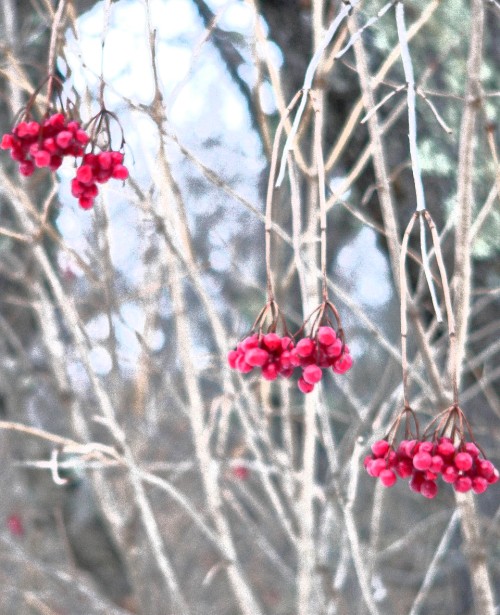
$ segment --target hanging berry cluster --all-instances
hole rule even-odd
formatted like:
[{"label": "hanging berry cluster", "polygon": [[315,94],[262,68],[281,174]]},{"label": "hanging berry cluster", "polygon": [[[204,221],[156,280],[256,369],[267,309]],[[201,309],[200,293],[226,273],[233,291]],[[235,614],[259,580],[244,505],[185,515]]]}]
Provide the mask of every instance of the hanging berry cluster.
[{"label": "hanging berry cluster", "polygon": [[[427,498],[434,498],[438,492],[438,479],[453,485],[455,491],[462,493],[472,491],[479,495],[500,479],[499,471],[485,455],[475,440],[470,424],[458,403],[459,394],[458,387],[455,324],[448,281],[440,246],[439,237],[433,220],[427,210],[415,212],[410,221],[403,237],[400,268],[402,365],[404,408],[398,415],[385,438],[377,441],[371,446],[372,454],[365,457],[364,466],[370,476],[378,478],[385,487],[393,487],[398,478],[409,479],[409,488]],[[425,232],[424,220],[430,230],[441,279],[447,315],[450,350],[450,374],[453,392],[453,404],[433,418],[420,438],[418,420],[408,401],[407,318],[406,308],[407,286],[405,268],[410,233],[418,217],[421,223],[421,233]],[[396,444],[398,428],[405,417],[405,438]]]},{"label": "hanging berry cluster", "polygon": [[[128,176],[128,170],[123,164],[124,156],[122,151],[113,151],[111,147],[111,139],[109,121],[110,116],[119,123],[115,115],[104,108],[83,127],[70,111],[59,99],[61,110],[52,112],[48,109],[41,121],[33,119],[31,111],[34,105],[36,98],[44,84],[41,85],[31,97],[25,109],[21,113],[20,118],[10,133],[3,135],[0,145],[1,149],[10,150],[11,158],[19,163],[19,172],[26,177],[32,176],[36,168],[49,168],[53,173],[59,169],[65,157],[83,158],[71,183],[71,194],[77,198],[80,206],[84,209],[92,208],[98,192],[97,183],[106,183],[111,178],[125,180]],[[49,91],[49,98],[55,76],[47,78]],[[124,148],[123,130],[120,149]],[[95,152],[96,148],[101,149],[99,153]],[[84,152],[90,146],[90,152]]]},{"label": "hanging berry cluster", "polygon": [[[298,380],[298,388],[304,394],[312,392],[316,384],[322,380],[324,371],[330,369],[337,374],[343,374],[351,368],[353,362],[344,338],[344,333],[338,311],[328,297],[326,266],[326,207],[324,167],[320,131],[315,131],[315,153],[317,168],[320,210],[321,235],[322,302],[310,315],[296,334],[292,335],[288,331],[284,317],[274,298],[274,287],[272,277],[270,253],[271,249],[272,201],[279,143],[286,118],[302,94],[300,90],[290,104],[277,129],[274,142],[266,203],[266,247],[267,303],[259,314],[249,334],[228,355],[228,362],[231,368],[243,373],[248,373],[260,367],[260,375],[267,380],[274,380],[281,376],[289,379],[297,368],[301,371]],[[314,111],[318,111],[313,93],[309,93]],[[335,324],[331,321],[330,314],[335,318]],[[276,333],[280,327],[283,335]]]},{"label": "hanging berry cluster", "polygon": [[[260,314],[250,334],[243,339],[228,355],[228,362],[231,368],[243,373],[249,373],[255,368],[261,368],[260,374],[264,379],[272,381],[280,376],[290,378],[297,368],[301,368],[301,374],[298,380],[298,387],[302,393],[310,393],[323,376],[323,370],[331,368],[334,373],[341,374],[346,372],[352,367],[352,359],[347,346],[343,341],[343,332],[340,326],[337,332],[331,325],[318,326],[316,332],[295,341],[302,331],[291,337],[284,324],[284,333],[281,337],[275,331],[278,321],[283,319],[281,312],[273,300]],[[262,325],[269,311],[277,313],[278,318],[273,320],[267,333],[263,332]],[[316,309],[324,312],[324,305]]]},{"label": "hanging berry cluster", "polygon": [[[387,437],[374,443],[371,448],[372,454],[365,458],[364,467],[370,476],[378,478],[385,487],[392,487],[399,479],[409,479],[409,488],[427,498],[434,498],[438,492],[437,480],[440,476],[442,481],[453,485],[455,491],[464,493],[471,490],[477,494],[483,493],[500,478],[500,474],[491,461],[487,460],[479,447],[475,442],[469,425],[461,409],[454,405],[436,417],[429,427],[440,422],[428,440],[427,436],[428,428],[421,439],[418,435],[418,426],[412,408],[405,408],[396,420]],[[416,433],[406,432],[405,438],[396,445],[395,437],[401,418],[411,413],[417,426]],[[463,426],[465,422],[471,440],[467,440]],[[450,436],[442,435],[450,429]]]}]

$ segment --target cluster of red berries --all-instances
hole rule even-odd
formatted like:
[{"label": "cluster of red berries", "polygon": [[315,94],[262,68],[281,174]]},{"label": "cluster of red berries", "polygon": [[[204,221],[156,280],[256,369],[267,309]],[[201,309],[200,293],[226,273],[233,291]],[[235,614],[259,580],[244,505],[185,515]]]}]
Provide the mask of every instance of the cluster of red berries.
[{"label": "cluster of red berries", "polygon": [[274,380],[279,376],[289,378],[297,367],[302,367],[302,374],[298,381],[298,387],[304,393],[310,393],[316,384],[322,379],[323,369],[332,368],[334,372],[341,374],[349,370],[352,365],[352,358],[349,353],[349,349],[337,336],[333,328],[327,326],[319,327],[317,335],[313,338],[309,337],[304,337],[295,344],[293,338],[286,335],[281,337],[275,333],[269,333],[262,335],[255,333],[247,337],[237,345],[236,349],[229,352],[228,357],[228,362],[231,368],[243,373],[249,373],[256,367],[260,367],[262,377],[267,380]]},{"label": "cluster of red berries", "polygon": [[83,209],[91,209],[98,192],[97,183],[105,183],[111,178],[123,180],[128,178],[128,170],[123,164],[123,154],[118,151],[103,151],[98,154],[90,153],[84,154],[85,149],[90,140],[89,136],[77,121],[68,119],[63,113],[54,113],[40,123],[34,120],[22,121],[14,127],[13,132],[4,135],[0,144],[0,148],[10,151],[11,158],[19,163],[19,172],[25,176],[31,176],[36,168],[48,167],[52,171],[59,169],[65,156],[84,157],[71,183],[71,191]]},{"label": "cluster of red berries", "polygon": [[98,192],[97,183],[104,183],[112,178],[122,180],[127,179],[129,174],[127,168],[122,164],[124,156],[121,152],[115,151],[104,151],[98,154],[89,153],[84,155],[81,166],[77,169],[76,176],[71,182],[71,189],[72,195],[78,198],[79,204],[83,209],[91,209]]},{"label": "cluster of red berries", "polygon": [[20,173],[25,176],[31,176],[36,168],[48,167],[52,171],[56,171],[61,165],[65,156],[77,157],[82,156],[85,147],[90,139],[88,135],[78,122],[67,118],[61,113],[56,113],[51,115],[41,123],[33,120],[29,121],[21,121],[11,132],[4,135],[0,144],[1,149],[9,149],[12,159],[18,162]]},{"label": "cluster of red berries", "polygon": [[499,480],[500,474],[491,461],[480,457],[480,449],[471,441],[455,446],[450,438],[442,437],[434,441],[403,440],[395,450],[387,440],[379,440],[372,445],[372,455],[367,456],[364,461],[364,466],[370,476],[379,478],[383,486],[390,487],[396,483],[398,477],[402,479],[410,478],[409,485],[411,489],[427,498],[434,498],[438,491],[437,480],[440,474],[444,482],[453,484],[455,491],[464,493],[471,490],[477,494],[485,492],[489,486]]}]

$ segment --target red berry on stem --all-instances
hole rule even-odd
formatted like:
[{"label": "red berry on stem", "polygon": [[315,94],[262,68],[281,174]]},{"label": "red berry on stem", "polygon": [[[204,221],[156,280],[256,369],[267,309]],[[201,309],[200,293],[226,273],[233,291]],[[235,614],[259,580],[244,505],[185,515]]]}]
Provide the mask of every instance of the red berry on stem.
[{"label": "red berry on stem", "polygon": [[413,457],[413,463],[414,467],[418,470],[425,471],[429,469],[432,463],[432,458],[430,454],[426,452],[419,452]]},{"label": "red berry on stem", "polygon": [[388,452],[390,447],[389,443],[385,440],[380,440],[375,442],[371,445],[371,449],[373,453],[376,457],[384,457],[387,453]]},{"label": "red berry on stem", "polygon": [[126,180],[128,178],[129,174],[128,170],[124,165],[118,164],[113,168],[112,173],[112,177],[116,179],[122,180]]},{"label": "red berry on stem", "polygon": [[336,333],[331,327],[327,326],[319,327],[317,336],[319,343],[325,346],[330,346],[335,342],[336,338]]},{"label": "red berry on stem", "polygon": [[470,454],[462,452],[456,454],[454,459],[454,463],[458,470],[467,471],[472,468],[473,460]]},{"label": "red berry on stem", "polygon": [[298,387],[301,392],[305,394],[310,393],[314,388],[314,384],[311,384],[305,381],[304,378],[300,377],[298,381]]},{"label": "red berry on stem", "polygon": [[430,499],[434,498],[437,494],[438,490],[437,484],[432,480],[426,480],[421,484],[420,491],[421,495],[425,497]]},{"label": "red berry on stem", "polygon": [[472,485],[472,483],[471,479],[467,476],[459,476],[454,483],[454,487],[457,492],[459,492],[463,493],[467,492],[471,489]]},{"label": "red berry on stem", "polygon": [[308,357],[314,352],[315,346],[314,341],[309,338],[302,338],[297,344],[295,348],[297,353],[301,357]]},{"label": "red berry on stem", "polygon": [[379,477],[382,483],[385,487],[392,487],[397,481],[397,477],[393,470],[389,469],[385,469],[380,472]]},{"label": "red berry on stem", "polygon": [[278,350],[281,346],[281,338],[275,333],[269,333],[263,336],[263,344],[268,350],[273,351]]},{"label": "red berry on stem", "polygon": [[476,477],[472,479],[472,489],[476,494],[480,494],[486,491],[489,485],[487,479],[486,479],[482,477]]},{"label": "red berry on stem", "polygon": [[308,365],[303,371],[302,377],[308,383],[313,385],[320,381],[322,377],[322,370],[316,365]]},{"label": "red berry on stem", "polygon": [[245,360],[249,365],[256,366],[263,366],[267,362],[269,358],[269,354],[266,350],[259,348],[250,348],[245,354]]}]

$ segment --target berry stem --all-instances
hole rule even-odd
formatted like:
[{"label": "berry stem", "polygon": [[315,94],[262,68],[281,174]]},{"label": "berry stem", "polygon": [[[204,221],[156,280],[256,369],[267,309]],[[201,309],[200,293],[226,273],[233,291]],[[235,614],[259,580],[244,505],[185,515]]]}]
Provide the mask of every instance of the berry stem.
[{"label": "berry stem", "polygon": [[271,240],[272,218],[272,203],[274,188],[274,182],[276,171],[280,139],[288,116],[295,106],[301,94],[300,90],[295,95],[286,109],[277,127],[274,139],[271,160],[271,165],[268,183],[266,199],[265,228],[265,250],[267,289],[268,301],[274,301],[274,286],[272,277],[271,262]]},{"label": "berry stem", "polygon": [[48,69],[47,71],[49,76],[48,81],[47,99],[49,107],[51,101],[55,68],[57,40],[61,23],[64,15],[67,0],[60,0],[52,22],[50,42],[49,46],[48,65]]}]

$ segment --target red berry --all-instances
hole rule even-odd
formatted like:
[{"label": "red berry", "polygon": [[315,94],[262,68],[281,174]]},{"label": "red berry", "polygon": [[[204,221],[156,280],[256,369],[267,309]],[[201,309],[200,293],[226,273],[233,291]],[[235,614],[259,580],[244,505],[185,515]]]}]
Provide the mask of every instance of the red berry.
[{"label": "red berry", "polygon": [[314,341],[309,338],[302,338],[297,344],[295,348],[297,353],[301,357],[308,357],[314,352],[315,346]]},{"label": "red berry", "polygon": [[353,362],[352,357],[348,354],[343,354],[340,358],[336,360],[332,368],[335,373],[342,374],[348,371],[352,366]]},{"label": "red berry", "polygon": [[457,492],[459,492],[463,493],[467,492],[471,489],[472,485],[472,483],[471,479],[467,476],[459,476],[455,482],[454,483],[454,487]]},{"label": "red berry", "polygon": [[[227,356],[229,366],[233,369],[236,369],[236,362],[239,355],[239,353],[235,350],[230,350]],[[79,195],[73,193],[74,197]],[[74,181],[76,180],[71,180]]]},{"label": "red berry", "polygon": [[298,381],[298,387],[301,392],[305,394],[312,392],[314,388],[314,384],[307,383],[301,376]]},{"label": "red berry", "polygon": [[399,477],[403,479],[410,477],[413,473],[413,465],[411,459],[400,459],[395,466],[395,470]]},{"label": "red berry", "polygon": [[253,334],[253,335],[246,337],[241,343],[241,349],[245,351],[251,348],[255,348],[258,347],[259,343],[259,339],[257,334]]},{"label": "red berry", "polygon": [[429,468],[430,471],[434,473],[440,473],[443,467],[444,463],[444,462],[443,458],[439,455],[435,455],[433,456],[432,457],[432,462],[430,467]]},{"label": "red berry", "polygon": [[417,493],[420,493],[422,485],[425,479],[423,473],[419,472],[415,472],[412,477],[409,483],[409,486],[411,490]]},{"label": "red berry", "polygon": [[34,161],[36,166],[42,168],[40,167],[45,167],[49,166],[51,160],[51,156],[49,152],[45,150],[42,149],[37,152],[34,157]]},{"label": "red berry", "polygon": [[420,441],[417,446],[419,454],[420,453],[427,453],[431,454],[433,453],[434,445],[432,442],[424,441]]},{"label": "red berry", "polygon": [[449,438],[440,438],[437,448],[437,453],[445,457],[453,455],[455,452],[455,448],[452,442]]},{"label": "red berry", "polygon": [[239,355],[236,360],[236,369],[242,373],[248,373],[253,370],[253,366],[248,365],[245,360],[244,355]]},{"label": "red berry", "polygon": [[75,134],[75,138],[80,144],[85,145],[89,142],[90,138],[87,134],[83,129],[78,129]]},{"label": "red berry", "polygon": [[278,350],[281,346],[281,338],[275,333],[269,333],[264,335],[262,340],[264,345],[268,350],[273,351]]},{"label": "red berry", "polygon": [[432,480],[424,480],[421,486],[420,491],[421,495],[425,497],[430,499],[434,498],[437,494],[438,490],[437,484]]},{"label": "red berry", "polygon": [[50,159],[50,162],[49,167],[51,171],[55,171],[62,165],[63,159],[61,156],[56,155],[52,155]]},{"label": "red berry", "polygon": [[1,149],[11,149],[15,142],[15,138],[10,134],[4,134],[1,141],[0,146]]},{"label": "red berry", "polygon": [[489,484],[495,484],[500,478],[500,474],[496,467],[493,470],[493,474],[488,477],[487,480]]},{"label": "red berry", "polygon": [[332,358],[336,358],[340,356],[342,352],[342,343],[340,339],[336,339],[333,343],[325,348],[325,352],[328,357]]},{"label": "red berry", "polygon": [[31,160],[27,160],[27,161],[21,163],[19,167],[19,171],[22,175],[27,177],[32,175],[34,171],[35,167],[33,162]]},{"label": "red berry", "polygon": [[115,165],[112,171],[112,177],[116,179],[122,180],[126,180],[128,178],[129,174],[128,170],[124,165],[118,164],[119,165]]},{"label": "red berry", "polygon": [[493,464],[488,460],[481,459],[477,461],[477,468],[478,474],[482,477],[486,479],[493,475],[495,469]]},{"label": "red berry", "polygon": [[236,466],[232,468],[232,473],[234,477],[240,480],[245,480],[247,479],[249,475],[249,471],[247,467],[243,466],[239,465],[241,466]]},{"label": "red berry", "polygon": [[90,197],[80,196],[79,199],[79,204],[83,209],[87,210],[92,208],[94,204],[94,199]]},{"label": "red berry", "polygon": [[20,516],[16,514],[11,514],[7,519],[7,527],[10,533],[14,536],[20,536],[24,535],[24,527]]},{"label": "red berry", "polygon": [[466,471],[472,468],[473,460],[470,454],[462,452],[456,454],[454,460],[454,464],[459,470]]},{"label": "red berry", "polygon": [[73,139],[73,135],[70,131],[66,130],[62,130],[57,136],[55,140],[57,144],[60,148],[65,149],[69,146]]},{"label": "red berry", "polygon": [[382,483],[385,487],[392,487],[397,481],[397,477],[393,470],[389,469],[385,469],[380,472],[379,477]]},{"label": "red berry", "polygon": [[336,333],[331,327],[327,326],[323,326],[319,328],[317,336],[319,343],[325,346],[330,346],[335,342],[336,338]]},{"label": "red berry", "polygon": [[80,182],[84,184],[88,184],[93,182],[93,172],[91,166],[88,164],[84,164],[78,168],[76,174],[77,178]]},{"label": "red berry", "polygon": [[253,348],[248,350],[245,354],[245,360],[249,365],[256,366],[263,366],[267,362],[269,358],[269,354],[266,350],[259,348]]},{"label": "red berry", "polygon": [[371,445],[371,449],[373,453],[376,457],[384,457],[387,453],[388,452],[390,447],[389,443],[385,440],[380,440],[375,442]]},{"label": "red berry", "polygon": [[473,442],[467,442],[465,445],[465,451],[470,455],[473,457],[478,457],[480,453],[480,452],[478,448]]},{"label": "red berry", "polygon": [[418,470],[425,471],[429,469],[432,463],[432,458],[430,454],[426,452],[419,452],[413,457],[413,463],[414,467]]},{"label": "red berry", "polygon": [[488,487],[488,480],[482,477],[476,477],[472,479],[472,489],[476,494],[480,494],[486,491]]},{"label": "red berry", "polygon": [[442,471],[442,477],[443,481],[450,484],[455,482],[459,476],[458,471],[453,465],[450,465],[445,467]]},{"label": "red berry", "polygon": [[320,381],[322,377],[322,370],[316,365],[308,365],[303,371],[302,377],[308,383],[313,385]]},{"label": "red berry", "polygon": [[262,367],[262,377],[267,380],[271,381],[276,379],[278,375],[278,368],[276,364],[277,363],[268,363]]},{"label": "red berry", "polygon": [[380,473],[384,470],[388,469],[385,460],[381,458],[376,458],[378,459],[373,459],[371,463],[369,464],[367,469],[369,474],[374,477],[379,477]]}]

